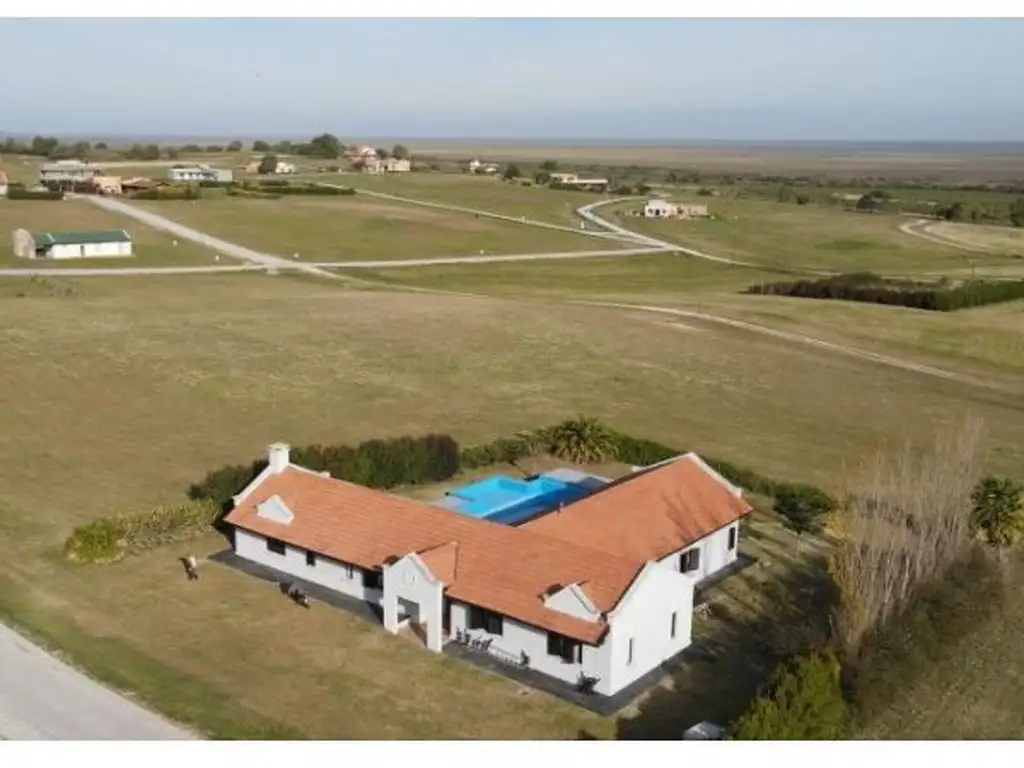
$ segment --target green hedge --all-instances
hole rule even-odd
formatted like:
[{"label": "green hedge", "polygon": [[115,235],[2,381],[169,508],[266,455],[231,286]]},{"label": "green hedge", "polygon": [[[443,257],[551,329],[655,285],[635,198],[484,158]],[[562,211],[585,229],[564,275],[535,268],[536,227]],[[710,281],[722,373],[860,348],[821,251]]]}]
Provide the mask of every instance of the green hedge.
[{"label": "green hedge", "polygon": [[[315,471],[326,471],[335,478],[378,489],[387,489],[402,485],[438,482],[451,478],[460,468],[458,443],[447,435],[430,434],[423,436],[368,440],[354,448],[343,444],[329,445],[317,444],[293,448],[290,454],[293,463]],[[201,481],[192,485],[188,492],[191,499],[208,499],[225,506],[267,466],[266,459],[261,459],[248,464],[230,465],[212,471]]]},{"label": "green hedge", "polygon": [[12,185],[7,189],[7,198],[13,200],[28,200],[49,201],[64,200],[64,193],[59,191],[37,191],[29,190],[23,187]]},{"label": "green hedge", "polygon": [[[473,469],[500,463],[508,463],[524,458],[552,452],[551,436],[558,431],[559,424],[500,438],[489,443],[466,447],[461,453],[461,465],[463,469]],[[807,485],[776,481],[752,470],[721,459],[702,455],[705,462],[730,482],[752,493],[773,497],[783,492],[800,493],[814,492],[829,497],[824,491]],[[634,437],[616,430],[609,430],[612,439],[613,455],[608,458],[633,466],[647,466],[684,454],[687,450],[670,447],[655,441]]]},{"label": "green hedge", "polygon": [[169,542],[187,540],[206,533],[221,515],[222,507],[209,499],[171,507],[158,507],[146,513],[104,517],[75,529],[65,544],[65,552],[70,559],[80,562],[102,563],[116,561],[125,556],[156,547]]},{"label": "green hedge", "polygon": [[749,287],[746,292],[750,294],[777,295],[790,297],[848,301],[901,306],[925,310],[945,312],[1016,300],[1024,298],[1024,281],[991,281],[973,280],[954,286],[937,282],[921,282],[887,279],[869,272],[838,275],[820,279],[757,284]]}]

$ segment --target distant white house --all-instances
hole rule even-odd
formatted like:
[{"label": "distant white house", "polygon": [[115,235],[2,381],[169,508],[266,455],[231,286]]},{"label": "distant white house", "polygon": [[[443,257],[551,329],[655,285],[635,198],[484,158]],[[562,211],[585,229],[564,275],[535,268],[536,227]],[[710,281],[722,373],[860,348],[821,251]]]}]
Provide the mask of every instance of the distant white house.
[{"label": "distant white house", "polygon": [[606,188],[610,182],[607,178],[599,177],[580,177],[575,173],[556,172],[549,175],[549,179],[551,183],[567,186],[597,189]]},{"label": "distant white house", "polygon": [[354,164],[358,168],[364,173],[375,174],[410,172],[411,168],[411,161],[406,158],[400,159],[392,157],[382,158],[376,155],[357,159]]},{"label": "distant white house", "polygon": [[12,237],[15,255],[26,259],[60,259],[129,257],[133,255],[132,237],[124,230],[74,232],[55,233],[51,232],[30,232],[24,229],[15,230]]},{"label": "distant white house", "polygon": [[737,560],[739,520],[752,510],[738,490],[693,453],[645,468],[517,526],[507,526],[347,482],[290,463],[288,444],[270,445],[267,468],[235,497],[226,521],[233,529],[233,554],[287,578],[298,578],[379,607],[386,631],[395,632],[410,624],[418,627],[428,649],[437,652],[457,636],[470,637],[493,658],[547,675],[570,685],[591,681],[594,693],[612,696],[690,646],[695,586]]},{"label": "distant white house", "polygon": [[659,199],[647,201],[643,210],[643,216],[647,218],[688,218],[705,217],[709,215],[707,205],[693,204],[678,204]]},{"label": "distant white house", "polygon": [[0,198],[7,196],[8,186],[8,178],[4,172],[0,171]]},{"label": "distant white house", "polygon": [[278,160],[273,173],[278,174],[292,174],[296,173],[296,168],[295,164],[289,162]]},{"label": "distant white house", "polygon": [[41,164],[39,171],[39,181],[41,185],[58,184],[73,184],[77,182],[86,182],[97,176],[102,175],[103,170],[100,166],[79,160],[61,160],[56,162]]},{"label": "distant white house", "polygon": [[195,165],[193,166],[175,166],[168,169],[167,174],[168,180],[172,182],[212,182],[229,183],[233,181],[233,172],[228,169],[217,169],[204,165]]},{"label": "distant white house", "polygon": [[492,175],[498,173],[501,167],[494,163],[484,163],[477,159],[472,159],[468,165],[468,170],[470,174],[479,174]]}]

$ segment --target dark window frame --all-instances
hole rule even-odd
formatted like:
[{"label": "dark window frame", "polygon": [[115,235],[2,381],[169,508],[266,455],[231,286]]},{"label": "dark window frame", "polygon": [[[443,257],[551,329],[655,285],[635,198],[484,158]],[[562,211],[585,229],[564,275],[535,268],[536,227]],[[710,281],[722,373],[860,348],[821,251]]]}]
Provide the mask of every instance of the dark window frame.
[{"label": "dark window frame", "polygon": [[571,664],[576,663],[582,663],[582,651],[583,645],[581,642],[553,632],[549,632],[547,636],[547,649],[548,655],[558,657],[565,663]]},{"label": "dark window frame", "polygon": [[628,642],[627,665],[632,665],[634,658],[634,638],[630,637]]},{"label": "dark window frame", "polygon": [[266,550],[280,556],[286,556],[287,552],[287,545],[282,541],[276,538],[266,537],[265,540],[265,544]]},{"label": "dark window frame", "polygon": [[701,551],[700,547],[694,547],[681,553],[679,566],[682,573],[689,573],[700,569]]},{"label": "dark window frame", "polygon": [[305,554],[306,563],[307,567],[316,567],[318,559],[317,553],[311,550],[307,550]]},{"label": "dark window frame", "polygon": [[469,614],[467,618],[467,628],[471,630],[476,629],[481,629],[492,635],[503,636],[503,615],[480,607],[471,605],[469,608]]},{"label": "dark window frame", "polygon": [[383,589],[383,575],[381,571],[375,570],[368,570],[364,569],[362,572],[362,585],[368,589]]},{"label": "dark window frame", "polygon": [[733,526],[729,528],[728,539],[728,551],[734,551],[736,548],[738,536],[738,530],[737,526]]},{"label": "dark window frame", "polygon": [[671,614],[670,638],[675,639],[677,632],[677,619],[678,615],[676,611]]}]

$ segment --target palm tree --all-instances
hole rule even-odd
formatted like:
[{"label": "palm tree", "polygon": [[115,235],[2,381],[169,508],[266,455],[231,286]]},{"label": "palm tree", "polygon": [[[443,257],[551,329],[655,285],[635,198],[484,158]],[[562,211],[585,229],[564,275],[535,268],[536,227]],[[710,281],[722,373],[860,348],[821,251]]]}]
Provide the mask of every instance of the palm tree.
[{"label": "palm tree", "polygon": [[596,418],[581,415],[553,427],[548,435],[551,453],[555,456],[578,464],[597,463],[615,454],[615,445],[612,433]]}]

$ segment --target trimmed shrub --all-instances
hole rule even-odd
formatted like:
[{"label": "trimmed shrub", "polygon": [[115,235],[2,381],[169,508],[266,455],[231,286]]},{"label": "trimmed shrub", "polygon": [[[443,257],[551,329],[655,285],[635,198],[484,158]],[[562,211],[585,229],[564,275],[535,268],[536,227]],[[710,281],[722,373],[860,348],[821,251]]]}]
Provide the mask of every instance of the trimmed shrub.
[{"label": "trimmed shrub", "polygon": [[255,460],[249,464],[229,465],[210,472],[198,483],[191,485],[188,491],[189,498],[193,500],[201,500],[206,499],[215,501],[224,507],[229,505],[233,496],[245,488],[267,465],[267,460]]},{"label": "trimmed shrub", "polygon": [[41,191],[29,190],[23,187],[12,185],[7,189],[7,198],[13,200],[55,201],[64,199],[64,193],[60,191]]},{"label": "trimmed shrub", "polygon": [[146,513],[122,515],[101,518],[75,529],[64,545],[67,558],[80,562],[101,563],[117,561],[125,556],[157,547],[170,542],[187,540],[204,534],[216,523],[222,513],[221,505],[212,500],[204,500],[171,507],[158,507]]},{"label": "trimmed shrub", "polygon": [[757,284],[749,287],[745,293],[872,303],[944,312],[1016,300],[1024,298],[1024,281],[1003,281],[991,282],[972,280],[956,286],[941,282],[920,282],[886,279],[872,273],[866,272],[839,275],[820,279]]},{"label": "trimmed shrub", "polygon": [[634,466],[647,466],[677,456],[680,452],[657,442],[633,437],[613,430],[612,434],[615,456],[618,461]]}]

